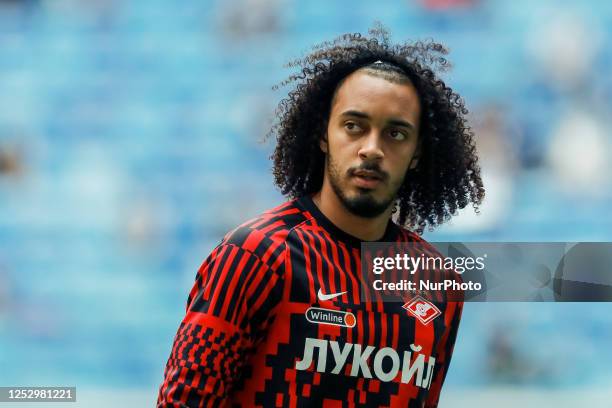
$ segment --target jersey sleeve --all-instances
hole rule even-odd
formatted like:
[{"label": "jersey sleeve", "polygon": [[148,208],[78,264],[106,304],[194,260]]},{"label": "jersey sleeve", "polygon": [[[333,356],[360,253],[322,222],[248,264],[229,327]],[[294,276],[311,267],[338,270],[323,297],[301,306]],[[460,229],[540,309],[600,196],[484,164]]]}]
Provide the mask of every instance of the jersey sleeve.
[{"label": "jersey sleeve", "polygon": [[164,378],[158,394],[157,407],[212,407],[223,406],[240,376],[245,362],[256,346],[265,336],[266,330],[273,318],[273,310],[280,300],[282,293],[282,277],[279,273],[281,263],[277,262],[271,267],[252,252],[233,244],[222,243],[209,255],[200,268],[187,302],[186,314],[179,327],[164,372]]},{"label": "jersey sleeve", "polygon": [[449,316],[449,328],[445,333],[438,344],[436,352],[437,356],[435,371],[436,375],[433,380],[425,403],[424,408],[437,408],[442,387],[445,380],[450,363],[457,335],[463,307],[463,302],[449,302],[447,306],[447,313],[444,317]]}]

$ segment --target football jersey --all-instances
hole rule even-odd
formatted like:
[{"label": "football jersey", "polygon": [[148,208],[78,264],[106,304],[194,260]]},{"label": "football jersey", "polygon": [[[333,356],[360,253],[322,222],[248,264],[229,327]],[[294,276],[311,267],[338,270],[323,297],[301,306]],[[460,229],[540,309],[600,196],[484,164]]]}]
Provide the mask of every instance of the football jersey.
[{"label": "football jersey", "polygon": [[[176,335],[158,395],[158,407],[213,407],[222,406],[305,407],[436,407],[450,361],[460,320],[463,302],[441,299],[429,301],[417,295],[409,302],[384,302],[373,297],[363,299],[361,264],[361,241],[340,229],[324,216],[308,195],[285,203],[243,224],[228,234],[201,265],[188,298],[186,312]],[[420,237],[389,220],[382,242],[425,242]]]}]

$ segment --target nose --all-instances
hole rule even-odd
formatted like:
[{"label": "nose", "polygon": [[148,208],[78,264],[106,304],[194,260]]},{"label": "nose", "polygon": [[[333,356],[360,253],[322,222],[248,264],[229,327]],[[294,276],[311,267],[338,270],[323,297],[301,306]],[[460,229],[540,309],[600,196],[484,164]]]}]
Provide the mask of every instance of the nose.
[{"label": "nose", "polygon": [[371,131],[366,136],[362,138],[362,143],[359,150],[358,154],[361,159],[365,161],[380,161],[384,157],[384,153],[382,147],[382,139],[380,134],[376,131]]}]

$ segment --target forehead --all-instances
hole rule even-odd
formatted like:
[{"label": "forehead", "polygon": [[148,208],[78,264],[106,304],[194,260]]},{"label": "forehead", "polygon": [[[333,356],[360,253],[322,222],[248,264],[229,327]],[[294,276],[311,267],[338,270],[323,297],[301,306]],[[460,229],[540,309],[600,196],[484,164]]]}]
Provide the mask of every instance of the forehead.
[{"label": "forehead", "polygon": [[398,116],[413,120],[417,119],[420,113],[420,103],[416,89],[410,82],[401,83],[393,82],[375,75],[365,70],[358,70],[348,76],[336,91],[332,104],[332,115],[341,113],[347,110],[358,110],[372,115],[393,116]]}]

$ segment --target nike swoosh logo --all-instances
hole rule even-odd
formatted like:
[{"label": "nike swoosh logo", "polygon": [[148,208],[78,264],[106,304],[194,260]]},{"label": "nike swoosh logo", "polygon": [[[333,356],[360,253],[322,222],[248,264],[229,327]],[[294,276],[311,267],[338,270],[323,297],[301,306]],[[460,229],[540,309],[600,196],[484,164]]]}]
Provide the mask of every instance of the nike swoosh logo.
[{"label": "nike swoosh logo", "polygon": [[317,295],[319,300],[324,301],[330,300],[346,293],[348,293],[346,291],[344,292],[328,294],[323,294],[321,288],[320,288]]}]

